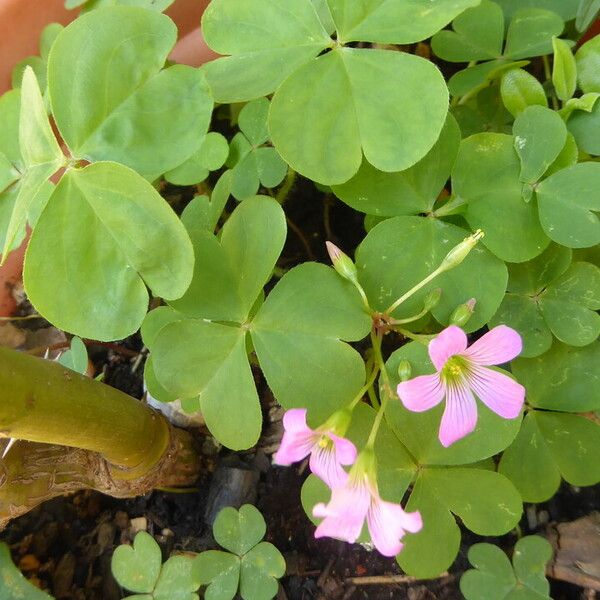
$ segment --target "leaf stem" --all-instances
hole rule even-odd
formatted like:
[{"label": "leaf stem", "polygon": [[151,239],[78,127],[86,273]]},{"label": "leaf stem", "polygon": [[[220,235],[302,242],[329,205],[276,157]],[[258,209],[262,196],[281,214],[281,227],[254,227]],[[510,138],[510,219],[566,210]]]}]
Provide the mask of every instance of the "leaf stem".
[{"label": "leaf stem", "polygon": [[383,393],[381,397],[381,405],[376,416],[366,444],[366,448],[373,448],[377,435],[382,420],[388,403],[390,399],[395,397],[392,391],[390,379],[385,365],[381,351],[382,334],[371,331],[371,338],[374,354],[375,363],[381,372],[383,379]]},{"label": "leaf stem", "polygon": [[288,167],[287,173],[283,183],[279,189],[275,198],[279,204],[283,205],[287,198],[296,180],[297,174],[291,167]]},{"label": "leaf stem", "polygon": [[350,404],[348,408],[352,409],[358,404],[363,397],[372,387],[379,371],[379,365],[374,364],[370,374],[365,385],[361,388],[355,397]]}]

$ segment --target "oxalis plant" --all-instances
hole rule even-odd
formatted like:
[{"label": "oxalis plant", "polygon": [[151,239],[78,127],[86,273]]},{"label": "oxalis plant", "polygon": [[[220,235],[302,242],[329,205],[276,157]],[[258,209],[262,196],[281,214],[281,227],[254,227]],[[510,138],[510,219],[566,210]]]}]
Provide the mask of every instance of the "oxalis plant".
[{"label": "oxalis plant", "polygon": [[[202,414],[213,437],[232,450],[250,449],[260,437],[263,419],[255,378],[258,368],[285,412],[283,441],[273,461],[285,466],[310,456],[301,500],[318,536],[362,543],[396,559],[406,573],[423,578],[437,576],[452,564],[460,547],[461,525],[484,537],[506,534],[518,526],[524,502],[542,502],[553,496],[563,479],[579,487],[600,482],[599,373],[600,243],[600,37],[577,43],[598,12],[597,3],[584,0],[372,0],[213,0],[203,16],[202,30],[208,45],[222,56],[198,69],[167,62],[177,30],[161,12],[170,2],[87,1],[84,13],[64,30],[55,25],[43,33],[40,55],[17,68],[17,88],[0,97],[0,228],[4,259],[32,229],[25,261],[24,287],[35,309],[53,325],[79,337],[110,342],[140,331],[148,350],[144,380],[152,397]],[[50,496],[87,486],[133,494],[198,472],[188,437],[137,401],[49,362],[2,350],[0,354],[0,427],[4,436],[21,440],[6,455],[0,509],[5,520]],[[315,183],[315,202],[330,192],[364,217],[366,235],[356,249],[328,245],[332,266],[309,261],[284,271],[277,263],[287,237],[286,199],[300,176]],[[482,597],[480,582],[496,560],[506,593],[523,584],[516,550],[512,568],[505,555],[479,547],[470,558],[477,569],[463,586],[469,598]],[[201,189],[178,216],[160,194],[165,181]],[[53,475],[58,456],[78,457],[60,480]],[[88,457],[102,457],[106,481],[99,483]],[[547,595],[538,555],[533,589]],[[30,458],[52,451],[52,461]]]}]

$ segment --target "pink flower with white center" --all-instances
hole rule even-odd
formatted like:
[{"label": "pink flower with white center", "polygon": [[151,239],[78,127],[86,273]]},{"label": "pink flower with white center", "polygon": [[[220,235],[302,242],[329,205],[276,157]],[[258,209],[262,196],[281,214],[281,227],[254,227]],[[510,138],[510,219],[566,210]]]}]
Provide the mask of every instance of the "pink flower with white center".
[{"label": "pink flower with white center", "polygon": [[[279,465],[287,466],[310,455],[309,463],[311,471],[333,489],[345,484],[348,475],[341,465],[350,465],[354,463],[357,453],[354,444],[348,440],[333,433],[332,429],[326,426],[314,430],[308,427],[306,421],[306,409],[290,409],[284,414],[283,421],[285,430],[280,447],[274,457],[274,462]],[[331,420],[335,420],[335,415]]]},{"label": "pink flower with white center", "polygon": [[436,406],[445,398],[446,404],[439,430],[439,440],[445,448],[474,431],[477,421],[477,407],[473,393],[491,410],[505,419],[515,419],[520,413],[525,399],[525,388],[507,375],[487,367],[508,362],[515,358],[522,350],[522,341],[520,335],[510,327],[500,325],[491,330],[467,348],[467,336],[458,326],[449,326],[429,343],[428,349],[431,360],[437,370],[435,374],[416,377],[398,385],[397,392],[406,409],[416,412],[426,411]]},{"label": "pink flower with white center", "polygon": [[398,555],[403,547],[402,539],[406,531],[416,533],[422,529],[422,520],[419,512],[406,513],[400,505],[382,500],[379,494],[375,477],[361,463],[368,462],[374,466],[374,460],[368,451],[363,452],[350,474],[345,486],[333,489],[331,500],[327,505],[320,503],[313,508],[313,516],[324,518],[315,531],[315,538],[330,537],[353,543],[360,537],[365,518],[373,544],[382,555],[390,557]]}]

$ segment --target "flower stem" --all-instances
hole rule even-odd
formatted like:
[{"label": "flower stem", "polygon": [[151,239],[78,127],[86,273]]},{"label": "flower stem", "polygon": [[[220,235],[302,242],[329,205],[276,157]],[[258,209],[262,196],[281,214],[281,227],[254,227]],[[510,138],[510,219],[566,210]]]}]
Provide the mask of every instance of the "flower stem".
[{"label": "flower stem", "polygon": [[429,275],[427,277],[405,293],[386,309],[385,313],[390,314],[403,303],[430,282],[434,279],[440,274],[446,270],[440,266]]},{"label": "flower stem", "polygon": [[361,388],[355,397],[349,405],[349,408],[352,409],[361,401],[363,397],[372,387],[379,371],[379,365],[373,365],[373,367],[365,385]]}]

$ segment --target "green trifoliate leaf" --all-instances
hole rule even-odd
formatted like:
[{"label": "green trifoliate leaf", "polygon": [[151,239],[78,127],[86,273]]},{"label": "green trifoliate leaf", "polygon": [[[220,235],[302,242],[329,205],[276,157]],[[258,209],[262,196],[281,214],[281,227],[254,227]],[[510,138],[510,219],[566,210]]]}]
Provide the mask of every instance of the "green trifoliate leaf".
[{"label": "green trifoliate leaf", "polygon": [[597,35],[580,47],[576,54],[576,60],[577,74],[580,87],[584,93],[596,92],[600,92],[600,74],[599,70],[600,64],[600,36]]},{"label": "green trifoliate leaf", "polygon": [[58,360],[62,365],[79,373],[85,374],[88,367],[88,356],[86,346],[80,338],[75,336],[71,341],[70,349],[61,354]]},{"label": "green trifoliate leaf", "polygon": [[22,600],[52,600],[52,597],[47,594],[36,587],[26,579],[12,561],[9,548],[6,544],[0,542],[0,588],[7,599]]},{"label": "green trifoliate leaf", "polygon": [[319,425],[334,412],[351,401],[364,383],[365,374],[363,361],[359,354],[343,341],[357,341],[366,336],[371,328],[371,320],[364,309],[357,291],[351,283],[343,279],[332,269],[319,264],[307,263],[292,269],[279,282],[258,312],[250,328],[253,343],[263,372],[278,401],[286,408],[302,407],[308,409],[309,421],[315,426]]},{"label": "green trifoliate leaf", "polygon": [[328,3],[328,0],[311,0],[312,3],[324,28],[329,34],[333,34],[335,30],[335,26]]},{"label": "green trifoliate leaf", "polygon": [[521,163],[520,181],[531,185],[537,182],[557,158],[566,143],[567,129],[564,122],[556,112],[542,106],[529,106],[516,117],[513,127],[514,146]]},{"label": "green trifoliate leaf", "polygon": [[463,199],[467,202],[465,217],[472,229],[482,229],[485,234],[482,243],[499,258],[512,262],[520,262],[528,260],[540,254],[550,241],[540,226],[536,201],[526,202],[522,196],[522,184],[520,180],[521,167],[512,136],[493,133],[482,133],[466,139],[462,141],[452,175],[452,187],[454,195]]},{"label": "green trifoliate leaf", "polygon": [[269,134],[267,122],[270,104],[268,98],[260,98],[245,105],[240,112],[238,118],[238,124],[241,131],[253,146],[258,146],[265,143],[269,138]]},{"label": "green trifoliate leaf", "polygon": [[460,140],[460,130],[453,116],[449,115],[440,137],[428,154],[416,164],[407,170],[394,173],[388,173],[377,170],[364,160],[356,176],[341,186],[333,186],[334,193],[347,204],[356,210],[370,214],[382,216],[408,215],[431,211],[440,192],[446,183],[455,160]]},{"label": "green trifoliate leaf", "polygon": [[283,556],[275,546],[267,542],[261,542],[241,558],[240,593],[243,600],[270,600],[276,596],[279,585],[277,580],[285,575],[286,565]]},{"label": "green trifoliate leaf", "polygon": [[550,600],[550,586],[545,576],[545,566],[552,556],[553,551],[548,541],[539,536],[529,536],[519,540],[515,546],[512,565],[502,550],[496,546],[486,543],[476,544],[469,549],[468,558],[474,568],[464,573],[460,581],[460,589],[466,600],[546,600]]},{"label": "green trifoliate leaf", "polygon": [[[519,431],[520,419],[506,420],[492,412],[481,402],[477,403],[478,418],[477,427],[472,434],[446,448],[441,445],[438,438],[438,432],[445,403],[428,411],[419,413],[408,411],[399,399],[390,403],[386,412],[387,421],[400,440],[418,461],[420,465],[457,465],[471,463],[493,456],[509,446]],[[435,369],[430,361],[426,346],[417,342],[411,342],[392,354],[387,364],[392,380],[392,386],[394,390],[400,381],[397,375],[398,366],[402,360],[407,360],[411,367],[412,377],[434,373]]]},{"label": "green trifoliate leaf", "polygon": [[[581,150],[595,156],[600,156],[600,103],[590,92],[585,100],[584,110],[579,110],[570,116],[567,123],[569,130],[574,136],[578,146]],[[585,97],[576,100],[582,102]],[[569,102],[566,107],[563,110],[569,109]],[[580,109],[580,106],[575,107]]]},{"label": "green trifoliate leaf", "polygon": [[[442,76],[432,63],[413,55],[385,50],[339,48],[296,70],[279,88],[272,101],[269,124],[273,143],[285,161],[302,174],[327,185],[344,183],[358,171],[363,153],[370,164],[383,171],[398,171],[408,168],[424,157],[438,138],[447,114],[448,92]],[[428,107],[427,116],[421,109],[424,102]]]},{"label": "green trifoliate leaf", "polygon": [[209,132],[204,139],[199,148],[195,153],[179,166],[165,173],[165,179],[171,183],[178,185],[193,185],[205,180],[208,177],[209,171],[214,171],[220,169],[225,162],[229,153],[229,147],[226,138],[222,135],[216,132]]},{"label": "green trifoliate leaf", "polygon": [[224,57],[211,62],[203,67],[216,101],[222,103],[241,102],[264,96],[272,92],[292,73],[299,67],[314,58],[323,50],[331,45],[332,41],[320,20],[310,0],[293,0],[284,5],[270,0],[251,0],[241,3],[237,0],[216,0],[211,3],[203,14],[202,29],[205,40],[210,47]]},{"label": "green trifoliate leaf", "polygon": [[534,105],[547,106],[547,100],[545,92],[540,82],[532,75],[522,69],[514,69],[507,72],[502,76],[500,89],[503,102],[511,114],[516,117],[529,106]]},{"label": "green trifoliate leaf", "polygon": [[585,32],[597,16],[600,11],[600,0],[580,0],[576,18],[576,27],[578,31]]},{"label": "green trifoliate leaf", "polygon": [[592,485],[600,481],[600,427],[592,421],[580,416],[548,411],[531,411],[526,417],[520,432],[514,442],[504,453],[500,462],[499,471],[513,482],[526,502],[543,502],[552,497],[558,489],[562,478],[573,485],[581,486]]},{"label": "green trifoliate leaf", "polygon": [[557,243],[572,248],[590,247],[600,243],[600,221],[596,213],[600,210],[600,164],[587,162],[559,171],[540,183],[536,190],[538,200],[541,225],[548,236]]},{"label": "green trifoliate leaf", "polygon": [[552,79],[557,96],[561,101],[565,102],[572,98],[576,88],[577,82],[577,68],[575,59],[568,44],[563,40],[554,37],[552,41],[554,52],[554,57]]},{"label": "green trifoliate leaf", "polygon": [[345,43],[355,41],[365,41],[395,44],[409,44],[428,38],[441,29],[463,11],[478,4],[477,0],[440,0],[433,11],[427,0],[416,0],[409,2],[398,0],[378,0],[368,3],[357,3],[352,0],[328,0],[329,5],[338,34],[338,38]]},{"label": "green trifoliate leaf", "polygon": [[539,8],[524,8],[514,13],[508,28],[504,55],[514,60],[552,53],[552,37],[560,35],[564,27],[563,19],[555,13]]},{"label": "green trifoliate leaf", "polygon": [[247,504],[237,510],[231,507],[224,508],[219,513],[213,525],[213,533],[216,541],[223,547],[236,555],[241,556],[245,554],[262,540],[266,532],[266,523],[260,512],[253,505]]},{"label": "green trifoliate leaf", "polygon": [[152,600],[198,600],[199,596],[195,592],[198,590],[200,583],[194,572],[194,562],[192,557],[188,556],[173,556],[166,561],[162,567],[160,575],[152,595]]},{"label": "green trifoliate leaf", "polygon": [[86,338],[102,340],[122,339],[138,329],[147,311],[148,297],[147,286],[158,296],[171,300],[182,295],[190,283],[193,267],[193,250],[188,236],[180,221],[151,185],[133,171],[115,163],[102,162],[90,165],[82,169],[68,171],[57,186],[32,235],[25,266],[24,279],[28,296],[39,312],[60,328]]},{"label": "green trifoliate leaf", "polygon": [[595,342],[582,348],[575,348],[555,341],[550,351],[536,358],[518,358],[512,362],[512,370],[516,378],[526,387],[528,404],[536,408],[569,412],[582,412],[600,410],[600,376],[597,367],[600,356],[600,342]]},{"label": "green trifoliate leaf", "polygon": [[406,510],[410,511],[419,510],[427,526],[416,535],[407,537],[404,548],[397,558],[399,564],[406,573],[421,578],[435,577],[450,566],[457,554],[460,542],[460,531],[453,516],[458,516],[467,528],[480,535],[499,535],[510,531],[519,521],[522,511],[522,503],[518,492],[508,479],[492,471],[466,467],[449,468],[426,468],[421,471],[412,491]]},{"label": "green trifoliate leaf", "polygon": [[[180,65],[160,70],[176,41],[176,28],[169,18],[159,13],[132,6],[114,6],[81,16],[58,35],[49,57],[48,70],[49,88],[53,112],[59,131],[74,157],[91,161],[112,160],[123,163],[151,179],[178,166],[197,150],[207,130],[213,104],[205,78],[199,70]],[[95,31],[93,38],[88,34]]]},{"label": "green trifoliate leaf", "polygon": [[486,87],[492,81],[496,79],[500,79],[505,72],[512,69],[516,69],[527,65],[530,61],[515,61],[507,62],[503,60],[494,60],[474,65],[462,70],[451,77],[448,82],[450,93],[454,96],[462,96]]},{"label": "green trifoliate leaf", "polygon": [[210,550],[200,553],[194,560],[194,567],[197,580],[203,585],[208,585],[204,597],[207,600],[233,600],[238,590],[240,575],[240,558],[227,552]]},{"label": "green trifoliate leaf", "polygon": [[566,21],[567,21],[575,18],[580,0],[496,0],[494,1],[502,7],[507,19],[509,19],[519,10],[525,8],[539,8],[554,12],[561,16]]},{"label": "green trifoliate leaf", "polygon": [[[359,280],[365,289],[371,305],[376,310],[386,310],[394,301],[436,269],[452,247],[463,241],[470,234],[466,230],[434,219],[417,217],[397,217],[386,220],[373,228],[359,247],[356,262],[359,274]],[[496,312],[506,289],[507,274],[505,265],[479,244],[459,266],[444,273],[411,297],[393,313],[395,318],[407,318],[421,311],[425,296],[434,288],[442,288],[441,301],[430,311],[439,323],[446,324],[456,307],[472,298],[477,301],[474,313],[466,326],[469,331],[477,330]],[[480,275],[476,279],[471,275],[476,272]]]},{"label": "green trifoliate leaf", "polygon": [[151,535],[142,531],[136,535],[132,546],[124,545],[118,546],[113,553],[111,565],[113,575],[119,584],[131,592],[142,593],[152,593],[160,575],[162,562],[160,547]]},{"label": "green trifoliate leaf", "polygon": [[463,135],[463,139],[472,135],[484,132],[510,133],[513,119],[511,115],[506,109],[501,99],[498,85],[491,85],[481,90],[475,97],[468,99],[465,103],[455,106],[452,111],[458,122]]}]

